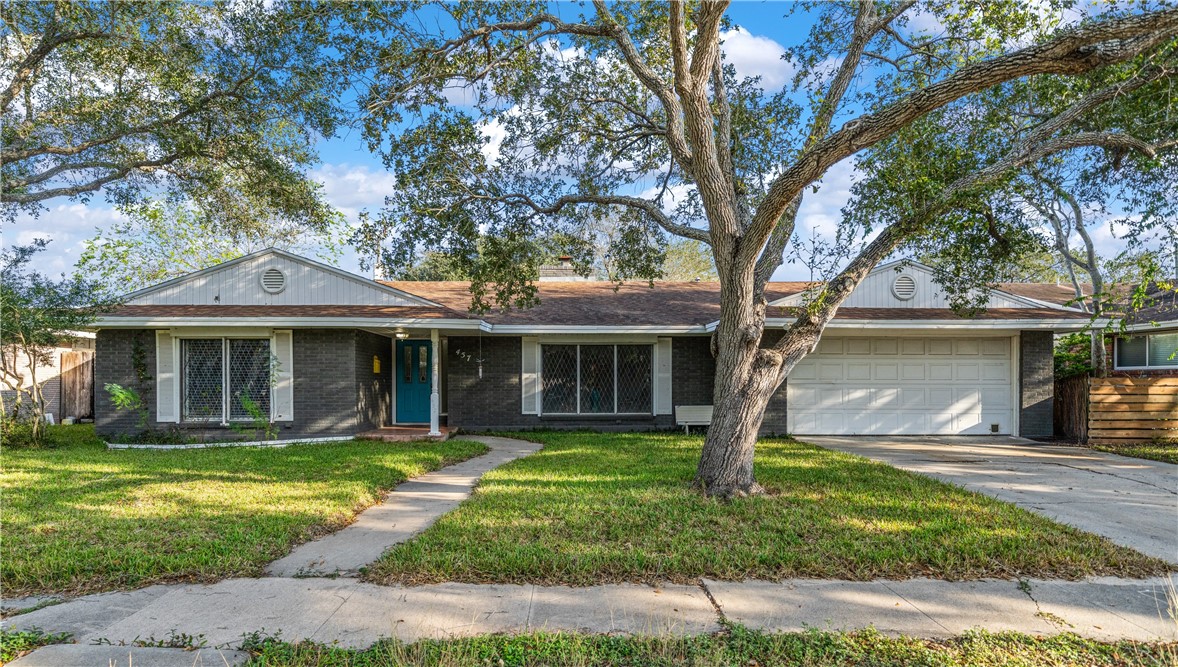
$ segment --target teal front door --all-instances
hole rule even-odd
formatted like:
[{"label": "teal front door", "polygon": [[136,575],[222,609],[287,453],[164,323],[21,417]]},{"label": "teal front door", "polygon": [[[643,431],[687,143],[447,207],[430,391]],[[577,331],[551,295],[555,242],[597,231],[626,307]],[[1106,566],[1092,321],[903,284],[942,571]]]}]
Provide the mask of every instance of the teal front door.
[{"label": "teal front door", "polygon": [[431,375],[431,342],[427,340],[398,340],[395,347],[396,357],[396,423],[428,423],[430,419]]}]

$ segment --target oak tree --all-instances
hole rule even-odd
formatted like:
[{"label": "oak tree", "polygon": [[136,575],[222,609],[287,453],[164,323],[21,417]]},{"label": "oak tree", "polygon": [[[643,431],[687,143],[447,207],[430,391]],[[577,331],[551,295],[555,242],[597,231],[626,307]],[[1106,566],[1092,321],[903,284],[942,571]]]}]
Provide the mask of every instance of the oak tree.
[{"label": "oak tree", "polygon": [[292,7],[255,0],[201,3],[58,0],[41,2],[3,2],[0,11],[0,210],[9,220],[21,210],[37,214],[47,202],[61,199],[87,201],[99,193],[114,204],[140,203],[151,198],[181,198],[198,202],[228,226],[253,227],[257,204],[275,215],[310,226],[325,222],[331,211],[303,171],[316,160],[314,145],[320,136],[332,135],[343,111],[338,98],[341,81],[330,67],[317,24],[298,20]]},{"label": "oak tree", "polygon": [[[880,261],[916,240],[988,244],[978,216],[953,215],[955,204],[1054,155],[1091,147],[1155,156],[1153,144],[1134,135],[1134,121],[1091,130],[1085,125],[1107,105],[1172,78],[1178,10],[1115,6],[1061,28],[1059,2],[1045,8],[1012,1],[961,4],[944,0],[890,0],[798,5],[815,20],[809,35],[788,50],[796,70],[796,89],[773,92],[738,74],[722,57],[728,2],[613,3],[597,0],[590,5],[457,2],[413,8],[398,4],[373,32],[377,67],[364,97],[366,134],[399,180],[383,218],[396,229],[389,251],[406,241],[459,252],[479,233],[497,241],[474,276],[476,299],[483,305],[527,302],[534,294],[519,254],[532,238],[560,233],[574,240],[597,219],[623,216],[629,231],[618,241],[620,277],[654,279],[660,234],[670,234],[710,246],[720,285],[721,318],[711,342],[715,361],[714,417],[698,465],[696,483],[710,495],[733,496],[764,492],[753,474],[753,451],[765,407],[796,363],[811,351],[843,301]],[[765,288],[791,242],[802,200],[835,164],[854,159],[866,173],[882,173],[915,142],[928,166],[945,168],[937,177],[903,185],[906,196],[882,219],[847,216],[864,227],[860,245],[780,335],[767,335]],[[1073,91],[1041,116],[1021,118],[1020,130],[989,146],[1007,87],[1025,81],[1059,86],[1097,72],[1103,84]]]}]

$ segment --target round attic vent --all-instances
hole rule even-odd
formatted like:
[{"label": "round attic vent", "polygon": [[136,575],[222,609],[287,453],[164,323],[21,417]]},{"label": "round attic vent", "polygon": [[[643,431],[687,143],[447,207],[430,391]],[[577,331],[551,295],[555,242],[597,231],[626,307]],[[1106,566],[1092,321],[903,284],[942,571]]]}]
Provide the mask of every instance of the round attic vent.
[{"label": "round attic vent", "polygon": [[893,294],[900,300],[906,301],[912,299],[915,295],[917,288],[916,280],[911,275],[899,275],[895,280],[892,287]]},{"label": "round attic vent", "polygon": [[261,286],[267,293],[276,294],[282,292],[285,287],[285,276],[283,272],[276,268],[269,268],[264,271],[261,277]]}]

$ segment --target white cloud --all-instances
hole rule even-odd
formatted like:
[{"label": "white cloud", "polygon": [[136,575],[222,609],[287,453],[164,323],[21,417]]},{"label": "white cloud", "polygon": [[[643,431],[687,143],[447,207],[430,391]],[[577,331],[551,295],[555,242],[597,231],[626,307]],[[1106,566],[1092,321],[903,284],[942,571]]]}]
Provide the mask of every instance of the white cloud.
[{"label": "white cloud", "polygon": [[[686,201],[692,191],[695,189],[692,184],[680,184],[672,185],[667,188],[667,192],[662,201],[662,210],[668,214],[672,213],[677,206]],[[644,190],[638,195],[640,198],[652,200],[659,195],[662,190],[662,185],[655,185]]]},{"label": "white cloud", "polygon": [[733,65],[739,77],[748,77],[761,76],[761,86],[766,90],[773,92],[781,89],[793,74],[793,66],[782,58],[786,50],[781,44],[767,37],[754,35],[744,28],[737,27],[722,33],[722,48],[727,62]]},{"label": "white cloud", "polygon": [[481,123],[478,129],[490,140],[480,149],[489,164],[497,161],[500,155],[503,143],[507,136],[507,131],[502,122],[497,118],[492,118],[491,120]]},{"label": "white cloud", "polygon": [[383,205],[385,197],[393,193],[396,186],[396,180],[394,175],[382,169],[374,170],[366,165],[354,165],[346,163],[324,164],[310,173],[311,178],[324,186],[324,195],[328,202],[348,214],[367,208],[376,209]]},{"label": "white cloud", "polygon": [[70,273],[84,247],[84,243],[95,236],[96,228],[107,229],[115,222],[126,218],[120,212],[106,205],[99,204],[64,203],[50,206],[38,216],[20,214],[13,224],[5,223],[0,230],[3,246],[26,245],[38,238],[52,239],[46,249],[35,256],[30,265],[33,270],[53,276],[63,273]]}]

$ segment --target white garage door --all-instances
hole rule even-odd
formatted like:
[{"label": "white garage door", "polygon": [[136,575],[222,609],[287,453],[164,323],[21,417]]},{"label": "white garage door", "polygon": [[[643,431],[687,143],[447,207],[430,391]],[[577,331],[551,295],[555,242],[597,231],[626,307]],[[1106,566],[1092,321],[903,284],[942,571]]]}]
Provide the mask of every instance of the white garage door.
[{"label": "white garage door", "polygon": [[1013,396],[1011,364],[1011,338],[855,337],[824,337],[816,351],[798,363],[787,379],[787,414],[790,433],[803,434],[1012,434]]}]

